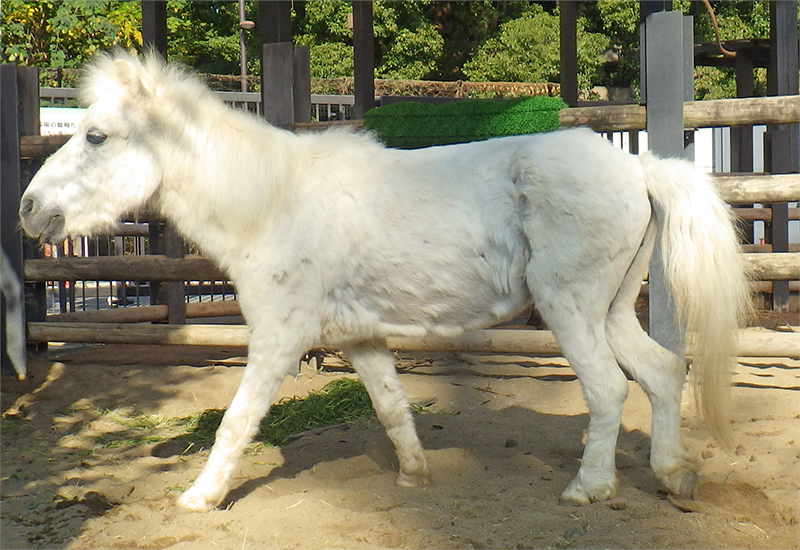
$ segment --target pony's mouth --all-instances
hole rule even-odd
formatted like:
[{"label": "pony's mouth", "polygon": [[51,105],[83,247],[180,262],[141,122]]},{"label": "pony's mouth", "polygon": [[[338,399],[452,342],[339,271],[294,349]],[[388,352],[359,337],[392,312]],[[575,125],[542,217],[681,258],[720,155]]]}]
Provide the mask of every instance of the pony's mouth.
[{"label": "pony's mouth", "polygon": [[63,215],[58,214],[51,218],[48,224],[38,236],[38,240],[42,243],[53,243],[51,242],[62,240],[65,236],[64,230],[65,222]]}]

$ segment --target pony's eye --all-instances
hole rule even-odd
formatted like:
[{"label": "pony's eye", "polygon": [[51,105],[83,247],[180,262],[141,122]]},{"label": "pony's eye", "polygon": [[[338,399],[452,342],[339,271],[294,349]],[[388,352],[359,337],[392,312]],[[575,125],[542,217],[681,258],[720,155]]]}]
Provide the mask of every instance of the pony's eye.
[{"label": "pony's eye", "polygon": [[97,130],[93,129],[88,131],[86,135],[86,139],[91,145],[98,146],[104,143],[108,136]]}]

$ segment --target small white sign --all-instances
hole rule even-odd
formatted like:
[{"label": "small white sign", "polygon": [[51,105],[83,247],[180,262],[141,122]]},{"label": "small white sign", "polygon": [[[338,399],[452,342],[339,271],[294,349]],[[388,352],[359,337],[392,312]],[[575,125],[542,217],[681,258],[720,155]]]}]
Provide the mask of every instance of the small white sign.
[{"label": "small white sign", "polygon": [[85,116],[86,109],[80,108],[48,107],[44,107],[40,109],[40,135],[70,135],[75,133],[79,124]]}]

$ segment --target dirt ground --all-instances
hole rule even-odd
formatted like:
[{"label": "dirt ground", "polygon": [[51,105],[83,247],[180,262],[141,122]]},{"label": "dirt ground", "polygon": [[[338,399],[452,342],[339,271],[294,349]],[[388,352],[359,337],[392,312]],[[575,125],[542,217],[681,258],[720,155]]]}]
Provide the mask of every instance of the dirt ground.
[{"label": "dirt ground", "polygon": [[[562,358],[436,354],[403,354],[401,378],[412,400],[433,406],[415,419],[433,471],[433,484],[425,488],[396,487],[396,458],[381,426],[375,420],[311,431],[281,449],[253,446],[238,468],[233,490],[220,508],[205,514],[184,513],[175,507],[176,496],[191,485],[208,455],[208,450],[167,442],[144,444],[125,451],[97,446],[95,436],[121,427],[91,411],[119,410],[160,413],[171,418],[228,405],[243,371],[218,360],[243,354],[243,350],[102,346],[51,348],[49,355],[34,358],[29,380],[2,379],[2,548],[109,548],[177,549],[367,548],[797,548],[799,543],[800,429],[797,384],[798,360],[747,360],[743,366],[754,380],[734,389],[735,451],[728,453],[715,446],[697,421],[689,395],[684,399],[684,440],[697,459],[702,478],[699,500],[690,503],[670,502],[648,467],[650,405],[632,381],[618,444],[619,494],[613,500],[580,507],[559,504],[559,495],[577,471],[588,417],[577,380]],[[301,395],[347,373],[317,373],[305,366],[297,378],[286,378],[280,396]]]}]

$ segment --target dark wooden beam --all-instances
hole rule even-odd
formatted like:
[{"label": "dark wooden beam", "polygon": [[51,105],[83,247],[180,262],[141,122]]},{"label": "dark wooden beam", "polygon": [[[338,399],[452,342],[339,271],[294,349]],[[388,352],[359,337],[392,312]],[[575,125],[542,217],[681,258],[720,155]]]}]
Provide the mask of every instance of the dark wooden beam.
[{"label": "dark wooden beam", "polygon": [[[797,1],[777,1],[770,3],[770,65],[767,76],[768,95],[798,95],[798,72],[800,65],[798,58]],[[800,142],[797,123],[790,125],[769,125],[766,137],[766,162],[771,173],[797,173],[800,162]],[[772,204],[772,221],[768,226],[774,252],[788,252],[788,203]],[[773,310],[778,311],[787,311],[789,304],[789,289],[787,280],[773,284]]]},{"label": "dark wooden beam", "polygon": [[257,23],[260,46],[264,44],[284,42],[292,42],[291,1],[279,0],[281,1],[267,1],[257,2],[258,8]]},{"label": "dark wooden beam", "polygon": [[560,74],[561,96],[565,103],[572,107],[577,106],[578,96],[577,71],[577,24],[578,2],[560,2],[559,6],[560,10]]},{"label": "dark wooden beam", "polygon": [[[0,105],[0,241],[2,247],[3,277],[13,277],[20,285],[4,285],[4,290],[19,286],[14,296],[6,297],[4,293],[0,298],[0,341],[3,351],[0,357],[0,363],[3,374],[14,373],[12,358],[8,356],[7,334],[20,333],[24,334],[26,321],[24,308],[10,306],[7,300],[18,304],[24,302],[24,295],[21,289],[23,257],[22,236],[18,229],[18,211],[21,192],[21,179],[19,155],[19,133],[17,66],[3,64],[0,68],[0,86],[3,90]],[[14,362],[22,361],[24,366],[24,357],[13,357]],[[10,273],[5,272],[10,268]]]},{"label": "dark wooden beam", "polygon": [[166,0],[142,0],[141,4],[142,14],[142,34],[143,46],[146,51],[149,47],[166,58],[167,50]]},{"label": "dark wooden beam", "polygon": [[354,73],[354,93],[355,97],[354,112],[355,118],[362,119],[365,112],[375,106],[374,67],[373,1],[369,0],[357,0],[352,2],[353,8]]}]

